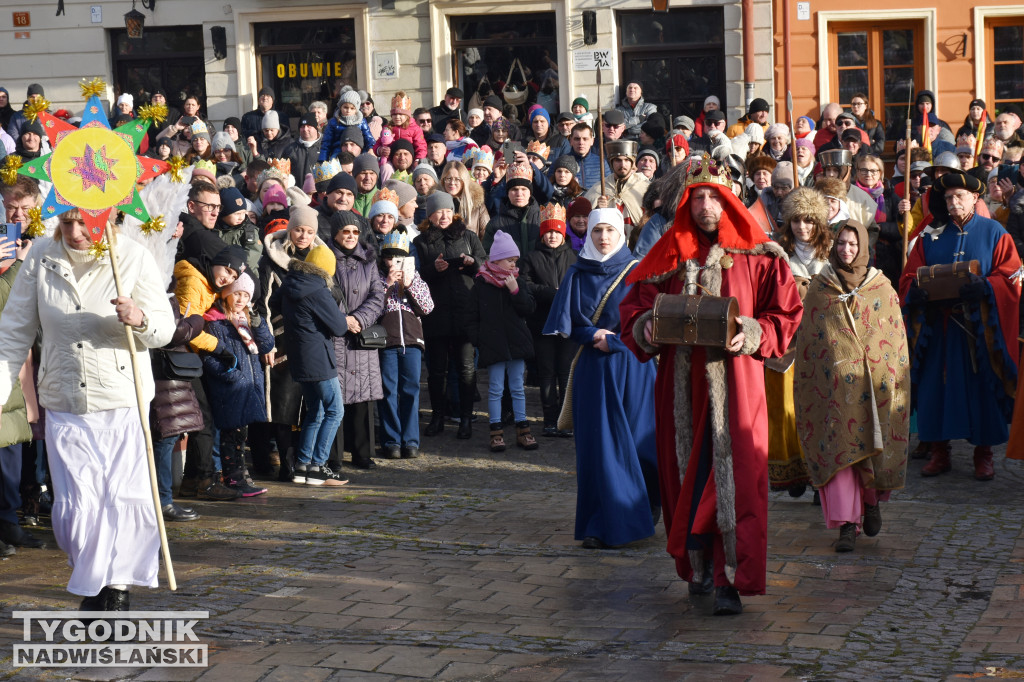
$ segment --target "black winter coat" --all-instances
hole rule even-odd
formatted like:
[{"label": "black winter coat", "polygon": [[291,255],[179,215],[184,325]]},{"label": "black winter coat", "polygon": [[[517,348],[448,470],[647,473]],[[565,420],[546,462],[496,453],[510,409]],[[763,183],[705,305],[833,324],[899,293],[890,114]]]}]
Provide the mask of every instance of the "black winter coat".
[{"label": "black winter coat", "polygon": [[295,180],[296,186],[300,188],[303,187],[306,175],[313,172],[313,166],[317,164],[321,148],[322,136],[311,145],[305,147],[300,139],[294,139],[284,152],[286,158],[290,159],[291,169],[291,174]]},{"label": "black winter coat", "polygon": [[518,279],[519,288],[515,296],[504,286],[498,287],[477,277],[477,283],[471,293],[471,303],[465,325],[470,340],[479,350],[478,367],[485,367],[510,360],[524,360],[534,357],[533,336],[526,323],[526,317],[532,314],[536,307],[534,299]]},{"label": "black winter coat", "polygon": [[[416,237],[414,244],[419,254],[420,275],[428,285],[435,307],[433,313],[423,319],[424,334],[427,338],[448,336],[465,337],[463,322],[467,317],[470,303],[470,294],[475,284],[474,278],[480,266],[486,259],[486,254],[478,237],[460,220],[443,229],[430,226]],[[461,254],[471,256],[475,262],[468,266],[450,266],[443,272],[438,272],[435,267],[435,261],[440,254],[446,259],[455,259]]]},{"label": "black winter coat", "polygon": [[201,315],[192,315],[182,318],[176,297],[171,295],[171,307],[176,319],[176,329],[169,344],[161,349],[151,349],[149,352],[156,389],[155,395],[150,407],[150,422],[155,440],[159,440],[201,430],[204,425],[203,416],[190,381],[169,379],[163,368],[169,351],[190,352],[186,344],[203,331],[205,322]]},{"label": "black winter coat", "polygon": [[262,159],[277,158],[285,158],[285,150],[293,143],[294,139],[287,130],[282,129],[281,133],[272,140],[268,140],[261,132],[256,136],[259,155]]},{"label": "black winter coat", "polygon": [[483,241],[483,248],[488,252],[498,229],[510,235],[520,251],[520,258],[523,258],[535,249],[540,239],[539,229],[540,223],[540,209],[535,199],[531,197],[529,204],[525,207],[513,207],[506,197],[501,203],[499,211],[492,217],[487,226]]},{"label": "black winter coat", "polygon": [[344,335],[348,330],[347,323],[328,287],[328,281],[332,279],[324,270],[310,263],[294,259],[289,264],[287,274],[280,287],[271,296],[268,307],[281,310],[285,329],[285,349],[292,378],[296,381],[315,382],[327,380],[338,376],[335,363],[333,338]]},{"label": "black winter coat", "polygon": [[218,339],[218,347],[229,350],[234,357],[233,363],[228,363],[218,355],[206,355],[203,361],[207,392],[211,414],[218,429],[237,429],[253,424],[267,421],[265,379],[261,356],[271,351],[274,346],[273,336],[265,320],[253,321],[251,331],[259,353],[254,354],[249,352],[233,323],[222,316],[218,319],[208,320],[205,331]]},{"label": "black winter coat", "polygon": [[536,302],[536,309],[526,320],[534,336],[539,336],[546,322],[554,298],[569,268],[576,262],[578,257],[567,240],[555,248],[551,248],[541,241],[535,250],[520,260],[520,280]]}]

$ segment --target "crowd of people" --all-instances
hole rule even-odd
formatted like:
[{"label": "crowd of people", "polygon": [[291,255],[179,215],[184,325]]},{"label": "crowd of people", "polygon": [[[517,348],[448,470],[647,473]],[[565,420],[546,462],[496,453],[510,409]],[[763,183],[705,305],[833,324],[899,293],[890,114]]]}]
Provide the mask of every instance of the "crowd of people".
[{"label": "crowd of people", "polygon": [[[180,160],[180,179],[164,174],[140,189],[150,214],[166,216],[166,229],[154,234],[126,215],[109,225],[129,242],[128,296],[116,298],[104,255],[89,250],[80,212],[37,224],[36,239],[0,240],[0,415],[0,554],[43,542],[26,529],[46,513],[74,569],[69,587],[90,611],[127,608],[129,586],[156,586],[155,518],[140,493],[125,352],[109,339],[126,324],[149,359],[144,374],[164,521],[189,522],[200,516],[181,499],[227,501],[266,494],[267,477],[306,486],[342,487],[344,466],[372,470],[380,460],[416,459],[426,438],[472,440],[478,411],[489,427],[481,451],[537,450],[546,438],[575,438],[578,482],[576,537],[588,550],[616,547],[649,537],[663,521],[671,556],[693,595],[715,592],[714,614],[741,613],[741,597],[766,591],[768,489],[802,496],[810,484],[840,552],[853,551],[858,533],[874,536],[882,529],[880,502],[904,485],[909,458],[926,458],[924,477],[951,471],[950,440],[973,444],[972,476],[982,482],[994,477],[992,447],[1009,441],[1008,456],[1019,456],[1024,418],[1013,419],[1016,402],[1024,214],[1021,115],[1011,104],[991,120],[982,101],[974,100],[957,135],[936,115],[934,94],[922,90],[908,155],[904,139],[888,172],[885,130],[862,93],[789,125],[771,121],[769,103],[757,98],[731,127],[713,95],[698,117],[662,118],[633,81],[616,107],[596,112],[582,95],[564,113],[506,104],[495,94],[466,111],[461,90],[451,87],[437,106],[416,108],[404,91],[392,95],[384,117],[368,93],[346,87],[335,104],[315,102],[295,122],[278,113],[272,89],[259,90],[256,109],[214,127],[191,96],[145,139],[149,157]],[[736,301],[733,331],[718,344],[666,337],[669,302],[680,296]],[[42,87],[31,85],[24,115],[0,87],[0,148],[25,160],[49,153],[49,140],[27,105],[45,97]],[[8,222],[30,227],[49,187],[28,177],[5,175],[0,189]],[[917,275],[922,267],[936,280],[948,269],[957,277],[948,296]],[[120,96],[110,122],[115,126],[137,115],[131,96]],[[431,415],[420,433],[420,379],[425,370]],[[541,414],[528,415],[524,385],[540,388]],[[96,489],[126,500],[114,513],[96,499]],[[129,430],[116,447],[103,441],[112,429]],[[188,444],[178,472],[173,459],[183,440]]]}]

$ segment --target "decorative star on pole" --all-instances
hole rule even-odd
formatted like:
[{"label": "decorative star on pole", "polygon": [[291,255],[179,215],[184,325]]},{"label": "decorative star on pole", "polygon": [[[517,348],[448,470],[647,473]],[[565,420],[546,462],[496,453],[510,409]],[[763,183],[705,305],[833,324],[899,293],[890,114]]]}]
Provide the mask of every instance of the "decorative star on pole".
[{"label": "decorative star on pole", "polygon": [[81,84],[87,102],[79,129],[45,112],[37,113],[50,142],[53,152],[21,165],[16,173],[53,184],[42,205],[42,219],[49,219],[76,207],[80,210],[95,248],[99,249],[110,214],[115,208],[144,222],[151,219],[138,193],[137,184],[166,172],[169,166],[167,162],[137,155],[137,150],[152,123],[160,120],[166,113],[149,110],[146,117],[130,121],[111,131],[99,95],[106,87],[99,80]]}]

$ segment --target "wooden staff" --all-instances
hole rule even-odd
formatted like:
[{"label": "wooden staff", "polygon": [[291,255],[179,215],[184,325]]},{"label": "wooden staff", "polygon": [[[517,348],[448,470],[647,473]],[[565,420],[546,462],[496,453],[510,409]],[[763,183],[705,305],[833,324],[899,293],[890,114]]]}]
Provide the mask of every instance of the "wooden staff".
[{"label": "wooden staff", "polygon": [[[162,553],[170,591],[176,591],[176,581],[173,569],[159,495],[154,451],[146,406],[141,389],[141,378],[132,326],[124,324],[128,347],[130,355],[138,410],[144,436],[151,489],[156,515]],[[118,260],[116,254],[116,238],[114,229],[108,226],[105,232],[117,297],[123,296]]]},{"label": "wooden staff", "polygon": [[[912,119],[908,116],[906,123],[905,156],[905,170],[904,174],[905,196],[909,204],[911,200],[910,170],[911,158]],[[902,264],[905,269],[908,257],[910,224],[912,208],[912,203],[910,209],[904,215],[904,219],[902,259]]]},{"label": "wooden staff", "polygon": [[793,173],[793,189],[800,187],[797,158],[797,152],[795,126],[795,121],[793,115],[793,101],[791,92],[787,90],[786,97],[786,103],[790,125],[791,137],[790,147]]},{"label": "wooden staff", "polygon": [[601,98],[600,93],[602,81],[601,80],[601,69],[597,68],[597,101],[598,119],[597,134],[599,138],[600,181],[601,187],[601,196],[606,196],[605,177],[605,156],[603,136],[603,120],[601,108]]}]

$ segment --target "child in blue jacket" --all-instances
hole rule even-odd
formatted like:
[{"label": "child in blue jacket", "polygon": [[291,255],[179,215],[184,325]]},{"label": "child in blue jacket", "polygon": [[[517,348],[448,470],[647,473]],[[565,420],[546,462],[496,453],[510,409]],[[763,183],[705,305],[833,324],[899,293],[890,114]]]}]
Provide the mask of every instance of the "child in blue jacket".
[{"label": "child in blue jacket", "polygon": [[357,91],[349,90],[342,94],[338,103],[338,108],[334,115],[324,128],[319,157],[319,161],[323,162],[335,158],[340,154],[343,134],[348,127],[357,126],[362,133],[364,142],[362,149],[367,150],[371,149],[375,142],[367,121],[359,109],[361,99]]},{"label": "child in blue jacket", "polygon": [[263,372],[260,358],[274,349],[274,338],[266,322],[249,312],[249,304],[255,288],[254,280],[244,271],[233,283],[222,290],[219,301],[205,314],[206,331],[218,340],[218,350],[203,359],[211,413],[215,424],[220,431],[220,449],[225,485],[237,490],[243,498],[265,493],[267,489],[254,486],[246,473],[244,451],[249,423],[267,421]]}]

